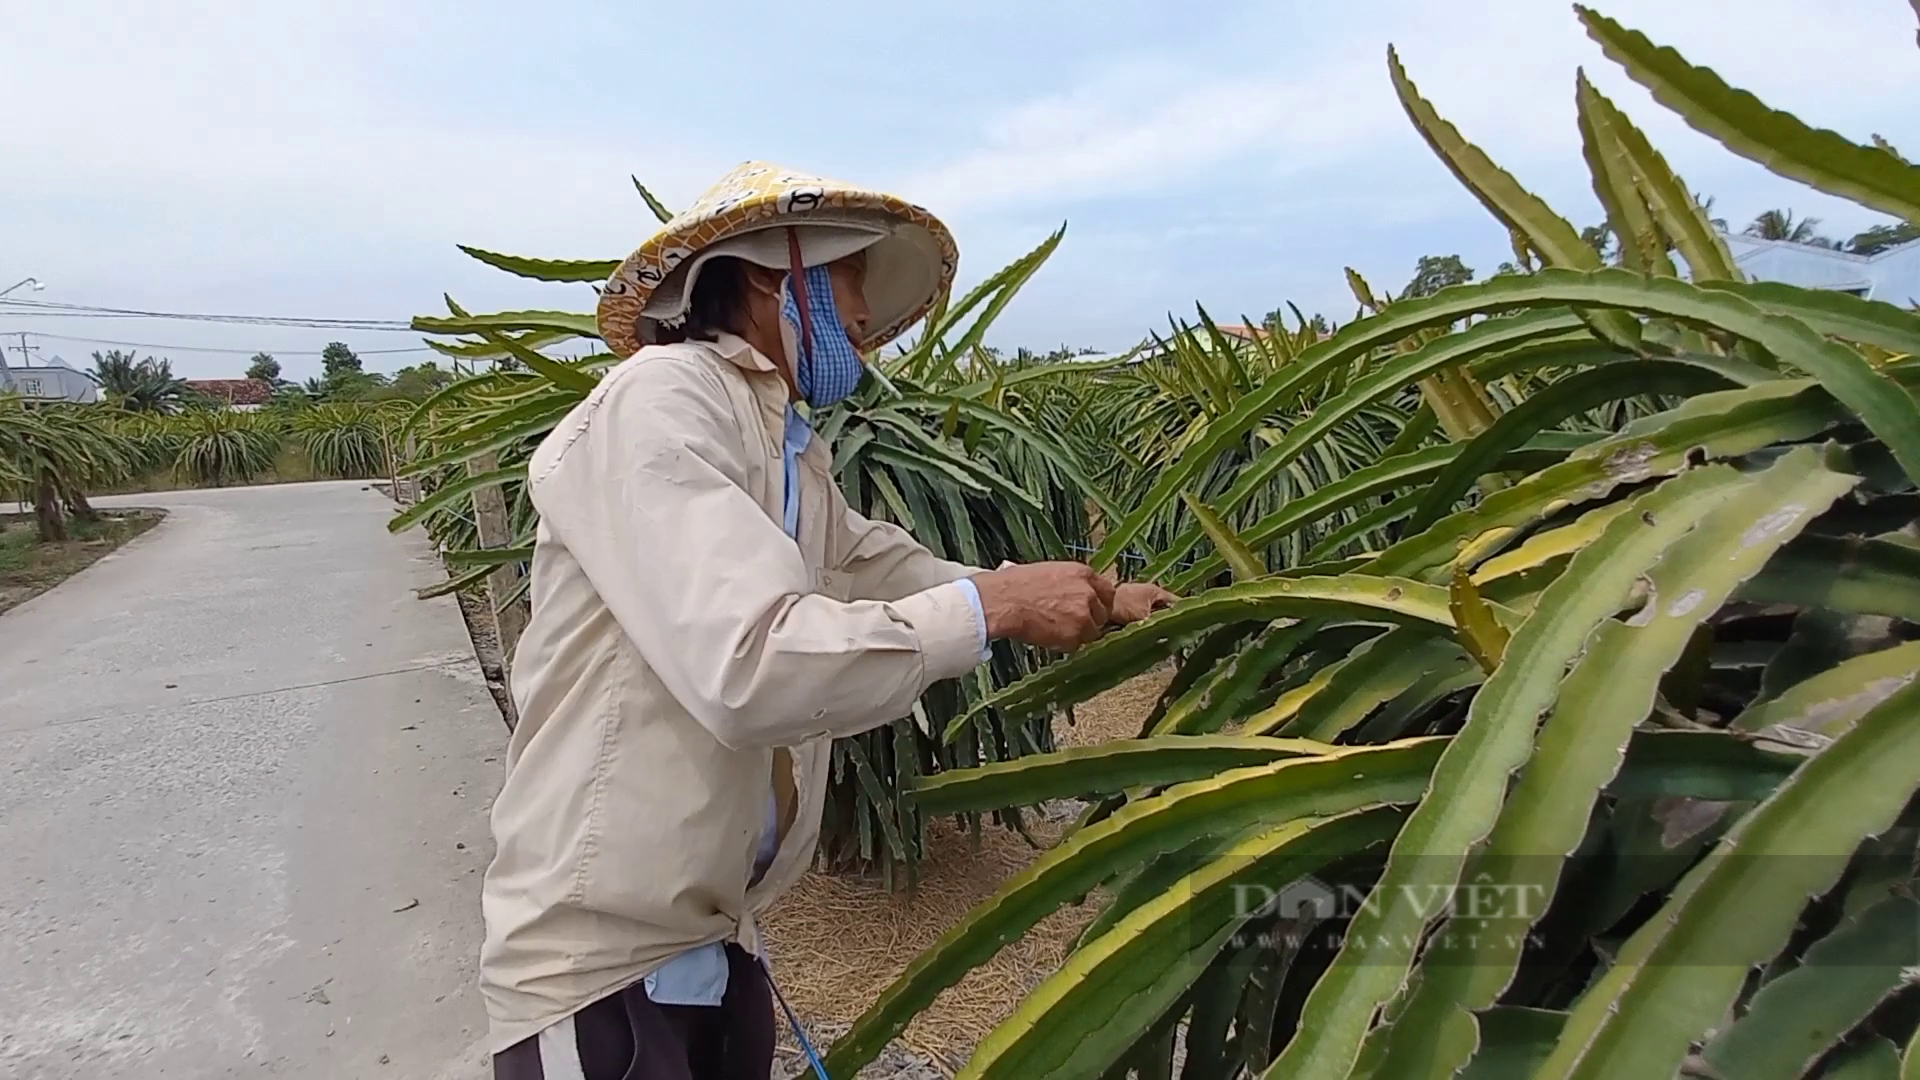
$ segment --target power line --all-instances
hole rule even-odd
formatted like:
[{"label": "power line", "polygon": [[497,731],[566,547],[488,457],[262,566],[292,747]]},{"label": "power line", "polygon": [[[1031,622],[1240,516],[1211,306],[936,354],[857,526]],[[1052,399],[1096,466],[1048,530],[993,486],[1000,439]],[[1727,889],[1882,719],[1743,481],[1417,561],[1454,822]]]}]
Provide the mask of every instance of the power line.
[{"label": "power line", "polygon": [[18,317],[64,317],[143,318],[253,325],[285,326],[321,329],[390,332],[412,332],[410,322],[397,320],[214,314],[171,312],[71,304],[23,299],[0,299],[0,312]]},{"label": "power line", "polygon": [[[264,351],[276,356],[323,356],[321,351],[206,348],[194,346],[172,345],[71,336],[45,333],[37,331],[26,331],[32,337],[89,344],[101,344],[177,352],[243,355],[251,355]],[[428,347],[420,347],[363,350],[353,350],[360,356],[428,352],[433,351]]]}]

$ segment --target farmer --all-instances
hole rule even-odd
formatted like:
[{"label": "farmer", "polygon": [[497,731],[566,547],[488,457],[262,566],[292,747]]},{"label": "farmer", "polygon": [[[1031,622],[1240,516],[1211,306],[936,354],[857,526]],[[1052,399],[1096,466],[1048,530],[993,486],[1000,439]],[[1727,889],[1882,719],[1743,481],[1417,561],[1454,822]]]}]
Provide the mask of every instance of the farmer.
[{"label": "farmer", "polygon": [[797,405],[823,409],[851,395],[863,375],[862,359],[920,318],[951,283],[957,256],[949,231],[924,209],[888,196],[753,162],[737,168],[618,266],[600,297],[598,328],[622,362],[546,438],[529,463],[530,495],[541,515],[531,573],[532,617],[515,655],[512,687],[520,718],[491,820],[498,851],[484,878],[482,980],[498,1080],[765,1080],[776,1040],[773,992],[755,920],[813,860],[831,759],[829,741],[902,718],[931,683],[973,670],[996,637],[1070,650],[1171,600],[1153,585],[1110,585],[1080,563],[1053,562],[984,570],[939,559],[894,525],[868,521],[848,508],[831,475],[831,456]]}]

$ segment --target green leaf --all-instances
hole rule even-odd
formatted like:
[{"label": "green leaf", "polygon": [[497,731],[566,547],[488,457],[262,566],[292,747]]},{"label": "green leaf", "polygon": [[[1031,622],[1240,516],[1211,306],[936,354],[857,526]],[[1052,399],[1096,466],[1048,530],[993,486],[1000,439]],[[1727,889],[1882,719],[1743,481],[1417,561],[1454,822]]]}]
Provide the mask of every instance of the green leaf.
[{"label": "green leaf", "polygon": [[674,214],[669,210],[634,176],[630,176],[633,185],[659,223],[665,224],[673,220]]},{"label": "green leaf", "polygon": [[450,565],[496,567],[531,562],[534,550],[532,546],[503,548],[489,548],[446,551],[443,556]]},{"label": "green leaf", "polygon": [[532,395],[526,400],[502,408],[490,402],[476,403],[459,412],[457,422],[447,424],[427,434],[426,442],[436,451],[446,451],[482,442],[505,430],[521,428],[530,421],[544,420],[552,427],[581,399],[578,393],[553,387],[542,380],[544,392]]},{"label": "green leaf", "polygon": [[1134,910],[1109,931],[1075,951],[1058,970],[1030,992],[1017,1011],[982,1040],[961,1076],[972,1078],[1093,1080],[1125,1053],[1141,1029],[1171,1007],[1213,960],[1214,952],[1250,914],[1244,894],[1247,882],[1288,882],[1391,837],[1404,815],[1383,807],[1287,824],[1244,840],[1164,894]]},{"label": "green leaf", "polygon": [[957,397],[933,396],[909,396],[892,403],[895,409],[930,408],[948,408],[960,415],[992,427],[1011,436],[1043,457],[1111,518],[1121,517],[1119,507],[1061,446],[1058,439],[1040,431],[993,406]]},{"label": "green leaf", "polygon": [[[1460,452],[1464,444],[1449,443],[1384,458],[1289,502],[1271,514],[1254,522],[1242,535],[1248,545],[1256,549],[1270,545],[1322,519],[1380,495],[1427,482]],[[1217,553],[1200,559],[1167,582],[1174,592],[1183,592],[1215,576],[1226,564]],[[1143,579],[1162,580],[1178,561],[1179,555],[1161,552],[1142,571]],[[1189,547],[1199,536],[1183,534],[1172,545],[1177,550],[1183,543]]]},{"label": "green leaf", "polygon": [[[504,347],[488,341],[447,343],[426,338],[425,344],[439,353],[462,360],[474,360],[491,358],[507,355]],[[571,332],[557,330],[525,331],[515,336],[515,340],[528,347],[537,349],[579,336]]]},{"label": "green leaf", "polygon": [[619,265],[621,260],[551,260],[502,254],[462,244],[458,246],[462,252],[477,260],[521,277],[550,282],[599,282],[607,280]]},{"label": "green leaf", "polygon": [[1920,674],[1920,642],[1912,642],[1847,659],[1797,684],[1775,698],[1752,705],[1733,719],[1732,728],[1755,733],[1781,725],[1832,737]]},{"label": "green leaf", "polygon": [[1920,621],[1920,549],[1885,540],[1808,535],[1795,541],[1741,592],[1741,598],[1755,602],[1792,604],[1862,614],[1885,615]]},{"label": "green leaf", "polygon": [[1749,1080],[1798,1080],[1822,1055],[1887,996],[1904,984],[1904,970],[1920,964],[1920,902],[1910,896],[1890,895],[1846,921],[1811,946],[1799,966],[1763,985],[1750,1001],[1740,1020],[1705,1046],[1703,1056],[1724,1075]]},{"label": "green leaf", "polygon": [[417,524],[432,514],[456,506],[464,506],[468,497],[475,490],[508,482],[526,480],[526,464],[521,463],[481,474],[463,476],[437,489],[428,497],[396,514],[387,524],[388,531],[397,534]]},{"label": "green leaf", "polygon": [[825,1063],[831,1076],[854,1076],[933,998],[1064,903],[1084,894],[1119,873],[1207,836],[1234,835],[1258,824],[1278,825],[1310,816],[1324,817],[1377,805],[1403,803],[1419,798],[1443,740],[1410,740],[1385,746],[1342,749],[1325,756],[1289,759],[1176,786],[1159,796],[1129,804],[1106,819],[1078,830],[1015,877],[920,954],[835,1044]]},{"label": "green leaf", "polygon": [[1215,732],[1236,717],[1240,708],[1254,699],[1268,676],[1291,656],[1298,647],[1317,633],[1322,624],[1317,621],[1297,622],[1277,619],[1261,631],[1254,640],[1212,671],[1209,676],[1169,703],[1151,730],[1156,735],[1199,735]]},{"label": "green leaf", "polygon": [[972,716],[990,708],[1014,715],[1035,713],[1071,698],[1078,700],[1124,681],[1170,655],[1186,637],[1224,622],[1330,615],[1390,623],[1428,622],[1452,629],[1444,588],[1402,579],[1369,575],[1329,577],[1270,578],[1213,590],[1191,597],[1078,651],[1070,660],[1053,664],[978,703],[947,729],[950,740]]},{"label": "green leaf", "polygon": [[1863,716],[1856,726],[1796,771],[1774,794],[1742,820],[1685,879],[1666,904],[1625,943],[1611,967],[1584,993],[1569,1017],[1566,1033],[1539,1079],[1670,1075],[1680,1064],[1692,1041],[1720,1022],[1752,966],[1776,954],[1787,941],[1809,896],[1824,892],[1839,877],[1860,839],[1890,828],[1920,781],[1920,684],[1909,684]]},{"label": "green leaf", "polygon": [[490,565],[483,565],[460,574],[451,576],[445,581],[416,590],[416,597],[420,599],[429,599],[463,590],[477,585],[486,580],[498,568]]},{"label": "green leaf", "polygon": [[1900,1050],[1889,1040],[1879,1036],[1869,1036],[1862,1042],[1844,1049],[1837,1054],[1832,1064],[1822,1075],[1825,1080],[1900,1080],[1902,1066]]},{"label": "green leaf", "polygon": [[401,471],[403,475],[423,475],[443,466],[462,464],[476,456],[506,449],[528,440],[544,436],[573,405],[572,401],[556,402],[553,409],[513,426],[498,429],[482,438],[472,433],[460,444],[424,459],[407,463]]},{"label": "green leaf", "polygon": [[[1500,884],[1502,901],[1454,916],[1436,933],[1420,968],[1422,978],[1391,1033],[1383,1074],[1412,1079],[1451,1077],[1472,1055],[1477,1041],[1472,1014],[1493,1005],[1514,977],[1530,928],[1555,897],[1563,857],[1577,848],[1588,827],[1595,802],[1617,768],[1634,726],[1652,710],[1662,674],[1678,660],[1697,628],[1723,605],[1741,581],[1757,572],[1774,552],[1859,479],[1828,469],[1822,450],[1803,446],[1717,500],[1692,531],[1677,537],[1645,572],[1646,595],[1638,612],[1625,620],[1603,620],[1560,687],[1528,760],[1466,878]],[[1549,589],[1535,618],[1545,617],[1580,581],[1564,578]],[[1643,517],[1616,518],[1599,543],[1643,525]],[[1642,499],[1635,502],[1638,515],[1671,516]],[[1584,568],[1578,555],[1568,578]]]},{"label": "green leaf", "polygon": [[[1920,318],[1911,310],[1884,301],[1872,300],[1837,290],[1805,289],[1777,282],[1754,282],[1738,286],[1738,294],[1768,311],[1796,318],[1823,334],[1908,354],[1920,354]],[[1703,288],[1714,289],[1727,286],[1724,281],[1701,282]]]},{"label": "green leaf", "polygon": [[1634,584],[1669,544],[1750,482],[1726,466],[1708,466],[1672,479],[1634,500],[1635,511],[1615,519],[1599,539],[1577,554],[1565,574],[1548,587],[1533,615],[1515,632],[1502,664],[1475,697],[1461,732],[1451,740],[1434,773],[1430,791],[1401,832],[1373,894],[1382,901],[1358,911],[1335,961],[1309,995],[1298,1032],[1269,1070],[1269,1076],[1304,1080],[1345,1077],[1355,1061],[1376,1010],[1385,1005],[1406,978],[1421,932],[1433,915],[1411,901],[1406,890],[1449,886],[1459,881],[1470,848],[1486,838],[1500,812],[1506,777],[1528,761],[1536,719],[1555,700],[1562,671],[1580,652],[1590,632],[1619,608]]},{"label": "green leaf", "polygon": [[[867,448],[866,454],[873,460],[953,483],[965,490],[980,495],[988,494],[988,489],[977,476],[976,466],[947,451],[937,455],[883,442],[875,442]],[[1029,494],[1025,501],[1030,509],[1039,510],[1037,503]]]},{"label": "green leaf", "polygon": [[1099,568],[1107,568],[1168,501],[1279,406],[1338,367],[1426,327],[1445,324],[1471,315],[1519,307],[1612,306],[1699,323],[1757,342],[1771,354],[1812,374],[1882,438],[1911,475],[1920,475],[1920,409],[1892,370],[1878,370],[1848,347],[1826,339],[1808,324],[1770,314],[1749,300],[1746,286],[1728,283],[1708,289],[1675,279],[1645,277],[1614,268],[1587,273],[1549,269],[1530,275],[1504,275],[1480,284],[1451,287],[1431,296],[1392,304],[1383,314],[1351,323],[1323,342],[1304,351],[1289,371],[1267,379],[1258,389],[1242,397],[1231,412],[1212,421],[1204,434],[1163,470],[1135,513],[1113,527],[1091,561]]},{"label": "green leaf", "polygon": [[1390,701],[1432,671],[1466,662],[1454,641],[1421,628],[1406,627],[1391,631],[1360,646],[1343,664],[1327,669],[1328,676],[1313,694],[1305,696],[1295,717],[1280,729],[1284,735],[1326,742],[1339,738],[1363,721],[1373,709]]},{"label": "green leaf", "polygon": [[1181,497],[1205,534],[1232,570],[1234,580],[1244,582],[1265,576],[1267,568],[1263,560],[1251,550],[1222,518],[1190,492],[1182,492]]},{"label": "green leaf", "polygon": [[1673,277],[1677,272],[1667,254],[1667,239],[1654,220],[1646,200],[1635,181],[1636,165],[1623,143],[1616,125],[1624,118],[1592,87],[1581,70],[1576,77],[1576,104],[1583,149],[1595,193],[1606,212],[1609,227],[1618,240],[1624,265],[1639,272]]},{"label": "green leaf", "polygon": [[948,771],[922,778],[914,789],[914,803],[923,814],[938,815],[1036,805],[1046,800],[1112,793],[1140,786],[1156,787],[1214,776],[1225,771],[1286,758],[1328,753],[1334,747],[1302,739],[1279,739],[1238,736],[1159,736],[1078,747],[971,768]]},{"label": "green leaf", "polygon": [[1791,114],[1770,108],[1750,93],[1727,85],[1713,69],[1692,65],[1671,47],[1655,46],[1645,35],[1578,4],[1575,9],[1593,39],[1626,73],[1695,129],[1720,142],[1726,148],[1779,174],[1906,220],[1920,222],[1920,170],[1875,147],[1856,144],[1833,131],[1809,127]]},{"label": "green leaf", "polygon": [[1566,1013],[1551,1010],[1517,1007],[1497,1007],[1480,1016],[1481,1045],[1478,1054],[1460,1075],[1460,1080],[1528,1080],[1535,1067],[1546,1059],[1566,1020]]},{"label": "green leaf", "polygon": [[499,387],[513,377],[510,373],[495,372],[461,378],[437,390],[416,406],[395,437],[396,441],[403,442],[433,417],[437,409],[457,403],[464,405],[483,391]]},{"label": "green leaf", "polygon": [[595,318],[592,314],[554,311],[511,311],[485,315],[457,315],[445,317],[417,316],[410,321],[412,328],[423,332],[441,334],[478,334],[483,332],[504,333],[510,331],[558,331],[577,337],[599,338]]},{"label": "green leaf", "polygon": [[[1599,256],[1568,222],[1470,143],[1425,100],[1408,77],[1393,47],[1388,50],[1389,73],[1398,97],[1410,120],[1437,156],[1504,226],[1521,236],[1550,266],[1594,271],[1604,266]],[[1620,348],[1638,350],[1642,333],[1637,322],[1618,311],[1593,311],[1585,316],[1598,335]]]},{"label": "green leaf", "polygon": [[570,364],[549,358],[511,339],[490,330],[476,330],[478,334],[487,340],[505,347],[510,355],[563,390],[583,395],[592,391],[598,384],[599,378]]},{"label": "green leaf", "polygon": [[[1370,371],[1332,401],[1322,402],[1296,424],[1277,443],[1240,471],[1231,488],[1213,502],[1218,513],[1234,513],[1257,493],[1270,487],[1272,479],[1325,436],[1370,406],[1379,404],[1429,375],[1466,362],[1472,358],[1528,340],[1563,333],[1574,323],[1573,317],[1562,312],[1544,312],[1482,322],[1461,333],[1449,335],[1411,353],[1397,355]],[[1184,555],[1198,538],[1197,529],[1178,537],[1153,563],[1158,566]],[[1248,400],[1265,399],[1272,387],[1297,376],[1279,375],[1270,378],[1256,393],[1244,396],[1230,416],[1237,416]],[[1148,508],[1157,506],[1156,496],[1150,492],[1134,516],[1141,517]],[[1218,431],[1218,423],[1209,432],[1209,442]]]},{"label": "green leaf", "polygon": [[1493,610],[1480,593],[1465,567],[1456,564],[1450,588],[1450,604],[1460,641],[1472,658],[1488,673],[1495,671],[1510,639],[1509,629],[1494,617]]},{"label": "green leaf", "polygon": [[1586,369],[1565,377],[1532,394],[1497,420],[1491,429],[1467,443],[1426,490],[1406,528],[1411,532],[1423,530],[1446,515],[1471,489],[1475,479],[1494,468],[1501,456],[1566,420],[1616,400],[1648,394],[1687,396],[1728,387],[1728,380],[1710,371],[1684,363],[1662,360],[1645,360]]},{"label": "green leaf", "polygon": [[1229,1051],[1229,1035],[1255,965],[1261,962],[1263,950],[1256,945],[1237,949],[1225,962],[1217,961],[1195,986],[1193,1012],[1185,1033],[1184,1047],[1186,1055],[1180,1080],[1230,1080],[1239,1074],[1240,1058]]},{"label": "green leaf", "polygon": [[1635,730],[1619,771],[1607,786],[1608,793],[1618,799],[1646,799],[1676,797],[1727,802],[1757,801],[1766,797],[1805,760],[1805,753],[1760,745],[1748,739],[1718,731],[1666,730]]},{"label": "green leaf", "polygon": [[[1642,198],[1658,225],[1651,238],[1656,244],[1670,237],[1698,281],[1717,280],[1740,281],[1744,279],[1723,237],[1699,206],[1684,181],[1673,172],[1663,156],[1634,124],[1610,101],[1587,83],[1583,71],[1580,75],[1580,105],[1593,124],[1612,138],[1615,148],[1622,156],[1637,195]],[[1671,268],[1655,271],[1671,275]]]},{"label": "green leaf", "polygon": [[1779,380],[1740,390],[1698,395],[1680,406],[1610,438],[1584,446],[1563,464],[1548,468],[1482,500],[1476,507],[1453,515],[1395,544],[1368,564],[1368,570],[1392,574],[1415,574],[1452,560],[1463,545],[1490,530],[1523,526],[1562,506],[1605,497],[1621,483],[1636,483],[1684,469],[1692,457],[1732,458],[1777,443],[1810,439],[1847,416],[1824,390],[1806,380]]},{"label": "green leaf", "polygon": [[[947,307],[925,322],[920,339],[911,349],[888,363],[889,369],[914,371],[924,376],[952,367],[957,358],[968,354],[1000,311],[1024,282],[1036,272],[1057,247],[1064,235],[1065,223],[1032,251],[1010,263],[968,292],[959,302]],[[961,321],[983,304],[987,306],[962,337],[951,344],[945,338]],[[971,396],[966,389],[962,396]]]},{"label": "green leaf", "polygon": [[869,810],[879,823],[893,860],[906,861],[908,854],[896,823],[897,809],[895,801],[881,783],[867,754],[857,738],[842,741],[847,753],[855,766],[856,780],[870,805]]}]

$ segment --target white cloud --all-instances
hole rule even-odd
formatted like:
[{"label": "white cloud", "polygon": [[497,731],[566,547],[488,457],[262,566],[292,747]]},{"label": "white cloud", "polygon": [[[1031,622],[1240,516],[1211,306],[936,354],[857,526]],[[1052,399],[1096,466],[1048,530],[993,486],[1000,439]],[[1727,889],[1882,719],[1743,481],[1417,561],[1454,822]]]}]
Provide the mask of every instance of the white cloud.
[{"label": "white cloud", "polygon": [[[1383,61],[1387,43],[1396,41],[1412,78],[1442,113],[1501,162],[1516,165],[1545,162],[1571,174],[1580,168],[1573,105],[1574,71],[1581,65],[1665,146],[1678,134],[1682,163],[1724,153],[1653,103],[1602,54],[1569,9],[1537,0],[1508,0],[1463,10],[1420,3],[1370,6],[1364,19],[1334,11],[1278,13],[1274,30],[1302,46],[1277,51],[1264,63],[1221,64],[1206,55],[1179,62],[1123,58],[1074,86],[1039,96],[981,121],[977,147],[908,181],[930,204],[968,209],[1082,201],[1190,185],[1201,189],[1234,183],[1244,168],[1281,183],[1311,167],[1378,164],[1427,153],[1395,101]],[[1894,87],[1920,88],[1920,66],[1913,65],[1912,15],[1895,2],[1833,11],[1811,0],[1757,0],[1732,13],[1722,5],[1631,0],[1607,5],[1611,14],[1783,107],[1802,110],[1811,122],[1858,129],[1867,119],[1902,117]],[[1397,171],[1351,178],[1360,187],[1429,201]],[[1875,95],[1860,95],[1856,80],[1836,76],[1842,69],[1875,71]]]}]

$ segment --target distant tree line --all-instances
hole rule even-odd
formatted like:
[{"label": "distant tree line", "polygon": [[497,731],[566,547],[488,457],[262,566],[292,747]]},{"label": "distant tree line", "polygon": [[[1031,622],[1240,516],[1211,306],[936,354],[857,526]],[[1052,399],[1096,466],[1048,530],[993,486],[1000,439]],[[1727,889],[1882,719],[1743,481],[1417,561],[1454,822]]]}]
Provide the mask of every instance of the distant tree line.
[{"label": "distant tree line", "polygon": [[[421,401],[454,379],[454,374],[431,360],[403,368],[391,375],[366,371],[360,357],[344,342],[332,342],[322,351],[322,374],[297,384],[282,378],[282,366],[272,354],[263,351],[252,356],[244,377],[267,383],[272,389],[269,408],[292,410],[329,402]],[[99,385],[107,402],[130,412],[171,413],[193,409],[225,407],[226,402],[195,393],[185,380],[172,374],[170,358],[138,357],[134,352],[115,349],[92,353],[93,367],[87,374]]]}]

